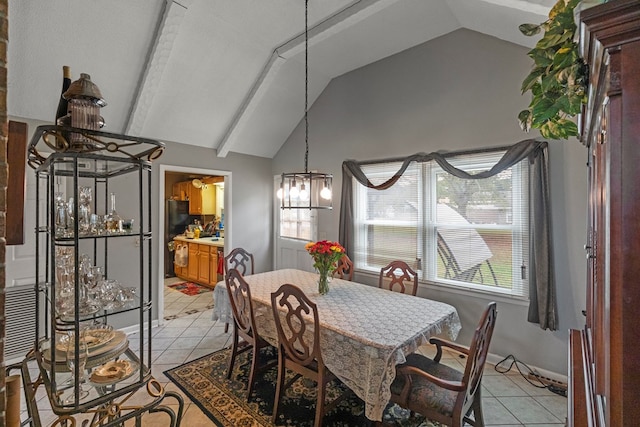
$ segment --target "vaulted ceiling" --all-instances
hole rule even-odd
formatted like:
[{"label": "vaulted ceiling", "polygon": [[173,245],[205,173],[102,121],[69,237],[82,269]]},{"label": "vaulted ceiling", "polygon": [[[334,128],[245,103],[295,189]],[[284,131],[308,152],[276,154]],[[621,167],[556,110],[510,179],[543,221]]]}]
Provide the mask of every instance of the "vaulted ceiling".
[{"label": "vaulted ceiling", "polygon": [[[48,121],[53,121],[60,92],[63,64],[71,67],[73,81],[82,73],[89,73],[109,104],[100,111],[106,122],[105,130],[216,149],[219,157],[234,152],[272,158],[304,115],[304,0],[53,0],[39,1],[9,0],[8,111],[11,116]],[[309,0],[309,100],[310,106],[333,78],[460,28],[466,28],[525,46],[532,46],[535,40],[521,35],[517,28],[520,23],[544,21],[554,0]]]}]

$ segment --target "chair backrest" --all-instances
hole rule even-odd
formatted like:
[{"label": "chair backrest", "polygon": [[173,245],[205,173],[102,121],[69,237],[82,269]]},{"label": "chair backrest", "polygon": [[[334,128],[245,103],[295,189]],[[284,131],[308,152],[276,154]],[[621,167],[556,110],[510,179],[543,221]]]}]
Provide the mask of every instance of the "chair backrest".
[{"label": "chair backrest", "polygon": [[484,312],[475,331],[470,347],[462,382],[467,385],[465,393],[460,393],[458,399],[464,399],[462,406],[464,415],[473,402],[474,396],[480,386],[480,384],[496,320],[497,312],[495,302],[490,302]]},{"label": "chair backrest", "polygon": [[334,278],[337,275],[341,279],[345,279],[351,281],[353,277],[354,267],[353,263],[349,257],[344,253],[338,262],[338,263],[336,268],[333,273]]},{"label": "chair backrest", "polygon": [[[393,291],[394,287],[398,287],[402,293],[408,293],[414,296],[416,295],[418,286],[418,277],[416,272],[403,261],[395,260],[385,267],[382,268],[379,275],[379,288],[385,288],[384,283],[388,280],[388,289]],[[412,290],[408,292],[408,288],[407,284],[411,284]]]},{"label": "chair backrest", "polygon": [[247,283],[240,272],[236,269],[230,269],[227,273],[225,278],[226,286],[235,323],[239,333],[244,337],[256,338],[255,332],[256,328],[250,289]]},{"label": "chair backrest", "polygon": [[254,259],[253,255],[242,248],[234,248],[225,258],[225,264],[224,262],[225,273],[230,271],[231,269],[235,269],[239,271],[242,275],[250,275],[254,273]]},{"label": "chair backrest", "polygon": [[[295,363],[300,365],[307,366],[311,364],[316,360],[322,366],[322,359],[320,349],[319,317],[317,307],[304,293],[300,288],[290,284],[284,284],[276,292],[271,293],[271,303],[280,347],[280,351],[284,351],[287,357]],[[314,323],[309,324],[310,316]]]}]

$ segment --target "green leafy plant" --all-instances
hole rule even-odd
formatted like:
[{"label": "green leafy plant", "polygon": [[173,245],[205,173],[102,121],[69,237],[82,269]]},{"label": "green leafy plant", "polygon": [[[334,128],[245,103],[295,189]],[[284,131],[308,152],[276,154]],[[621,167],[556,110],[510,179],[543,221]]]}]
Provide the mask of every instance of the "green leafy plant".
[{"label": "green leafy plant", "polygon": [[519,125],[525,132],[537,127],[543,137],[551,139],[568,139],[569,136],[578,136],[578,126],[570,119],[580,113],[582,105],[587,102],[588,68],[579,54],[578,45],[574,39],[577,28],[574,19],[573,11],[580,2],[579,0],[559,0],[552,8],[549,14],[549,19],[539,24],[523,24],[518,27],[525,36],[532,36],[544,31],[544,35],[528,53],[535,63],[532,70],[524,80],[521,89],[523,94],[530,90],[533,96],[529,107],[518,114]]}]

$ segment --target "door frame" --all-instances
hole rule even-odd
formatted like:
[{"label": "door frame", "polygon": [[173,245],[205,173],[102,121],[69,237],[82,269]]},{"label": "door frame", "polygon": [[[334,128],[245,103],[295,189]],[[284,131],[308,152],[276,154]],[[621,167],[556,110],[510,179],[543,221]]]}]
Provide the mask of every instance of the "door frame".
[{"label": "door frame", "polygon": [[232,207],[232,172],[225,170],[196,168],[192,167],[162,164],[160,168],[158,191],[159,198],[158,203],[158,219],[159,229],[157,243],[156,247],[158,252],[157,272],[158,276],[157,298],[158,304],[158,325],[164,325],[164,260],[165,230],[164,224],[165,222],[165,177],[167,172],[188,173],[194,174],[224,176],[224,198],[225,220],[224,228],[225,232],[224,247],[224,254],[227,255],[227,248],[232,247],[232,217],[231,213]]}]

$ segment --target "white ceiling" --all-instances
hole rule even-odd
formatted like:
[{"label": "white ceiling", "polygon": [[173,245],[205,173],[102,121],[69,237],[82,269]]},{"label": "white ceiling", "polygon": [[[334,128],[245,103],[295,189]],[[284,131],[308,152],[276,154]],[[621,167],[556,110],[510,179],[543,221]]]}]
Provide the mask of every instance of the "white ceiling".
[{"label": "white ceiling", "polygon": [[[81,72],[90,74],[108,104],[101,112],[106,122],[105,130],[218,149],[219,157],[234,152],[272,158],[302,118],[304,110],[304,0],[41,0],[37,1],[9,0],[8,111],[11,116],[48,121],[53,121],[60,91],[62,65],[70,65],[74,81]],[[525,46],[532,46],[535,40],[521,35],[516,27],[523,22],[543,22],[554,0],[309,0],[309,106],[333,78],[457,29],[466,28]]]}]

